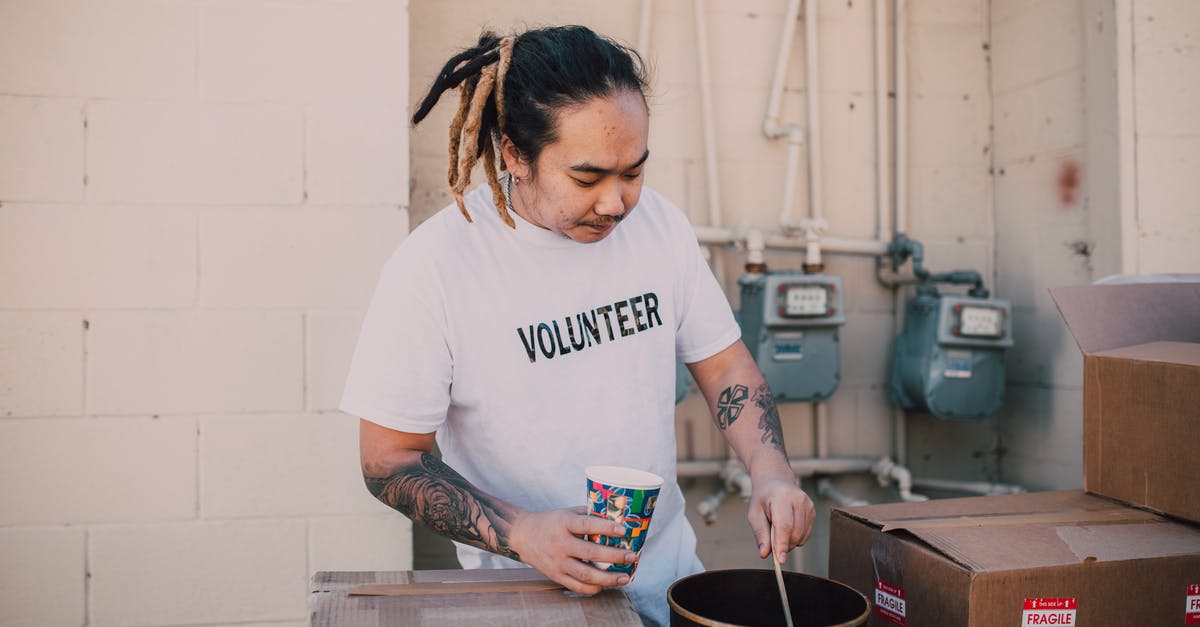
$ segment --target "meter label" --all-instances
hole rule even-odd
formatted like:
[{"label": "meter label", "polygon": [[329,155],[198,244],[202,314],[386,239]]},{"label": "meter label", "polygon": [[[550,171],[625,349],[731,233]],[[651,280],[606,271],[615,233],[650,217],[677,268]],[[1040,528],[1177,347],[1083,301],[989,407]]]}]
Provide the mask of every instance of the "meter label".
[{"label": "meter label", "polygon": [[879,579],[875,579],[875,605],[877,614],[890,622],[901,626],[906,625],[906,602],[903,588],[887,583]]},{"label": "meter label", "polygon": [[1003,336],[1003,312],[999,309],[989,307],[969,306],[962,306],[960,332],[963,336],[997,338]]},{"label": "meter label", "polygon": [[1200,625],[1200,584],[1190,584],[1187,588],[1186,603],[1185,624],[1190,625]]},{"label": "meter label", "polygon": [[1077,598],[1025,598],[1021,626],[1049,625],[1064,626],[1076,626]]},{"label": "meter label", "polygon": [[946,350],[946,366],[944,370],[944,377],[948,379],[968,379],[972,378],[972,352],[967,350]]}]

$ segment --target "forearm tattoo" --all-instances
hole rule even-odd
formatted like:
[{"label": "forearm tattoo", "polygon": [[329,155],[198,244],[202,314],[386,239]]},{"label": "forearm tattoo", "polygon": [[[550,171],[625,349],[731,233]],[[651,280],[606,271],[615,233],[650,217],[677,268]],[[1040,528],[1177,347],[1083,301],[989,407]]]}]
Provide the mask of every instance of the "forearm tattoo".
[{"label": "forearm tattoo", "polygon": [[773,395],[767,384],[763,383],[755,392],[752,400],[762,411],[759,421],[758,426],[762,433],[761,442],[772,445],[782,453],[786,454],[784,445],[780,418]]},{"label": "forearm tattoo", "polygon": [[394,470],[387,478],[364,477],[369,491],[378,499],[412,519],[451,539],[518,560],[519,556],[510,545],[511,520],[507,515],[509,508],[480,491],[442,461],[428,453],[422,453],[418,459]]},{"label": "forearm tattoo", "polygon": [[716,418],[719,428],[723,430],[728,428],[739,416],[743,408],[744,402],[748,396],[748,388],[740,384],[736,384],[727,388],[720,393],[717,405],[717,413]]}]

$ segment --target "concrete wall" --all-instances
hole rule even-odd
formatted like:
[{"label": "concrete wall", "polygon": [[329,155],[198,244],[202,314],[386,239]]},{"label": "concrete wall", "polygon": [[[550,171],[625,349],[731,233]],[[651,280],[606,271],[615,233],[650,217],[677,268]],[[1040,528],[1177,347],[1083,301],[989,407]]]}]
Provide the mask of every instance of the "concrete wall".
[{"label": "concrete wall", "polygon": [[1092,254],[1099,254],[1089,232],[1089,201],[1084,179],[1092,174],[1086,154],[1088,109],[1085,105],[1085,10],[1082,2],[992,2],[991,16],[992,88],[994,108],[994,164],[997,268],[996,291],[1013,302],[1015,347],[1008,352],[1008,386],[1006,407],[995,420],[997,471],[1006,479],[1037,490],[1082,487],[1082,359],[1046,289],[1050,287],[1087,283],[1093,279]]},{"label": "concrete wall", "polygon": [[313,570],[398,569],[411,566],[410,522],[374,501],[363,488],[357,467],[357,422],[334,412],[361,315],[379,267],[408,229],[407,3],[394,0],[285,1],[9,0],[0,5],[0,284],[0,625],[305,625],[308,579]]},{"label": "concrete wall", "polygon": [[1200,74],[1200,4],[1191,1],[1089,0],[991,3],[993,71],[997,291],[1014,302],[1017,345],[1008,355],[1009,401],[996,421],[999,470],[1004,479],[1040,490],[1081,486],[1082,372],[1080,355],[1046,290],[1053,286],[1085,283],[1115,274],[1200,272],[1200,204],[1195,171],[1200,150],[1200,127],[1191,112],[1200,110],[1200,96],[1194,77]]},{"label": "concrete wall", "polygon": [[1200,4],[1186,0],[1128,0],[1129,9],[1122,0],[1116,5],[1129,13],[1132,47],[1132,77],[1135,147],[1134,183],[1136,190],[1131,248],[1124,256],[1131,273],[1200,272],[1200,193],[1200,123],[1200,83],[1194,78],[1200,74]]}]

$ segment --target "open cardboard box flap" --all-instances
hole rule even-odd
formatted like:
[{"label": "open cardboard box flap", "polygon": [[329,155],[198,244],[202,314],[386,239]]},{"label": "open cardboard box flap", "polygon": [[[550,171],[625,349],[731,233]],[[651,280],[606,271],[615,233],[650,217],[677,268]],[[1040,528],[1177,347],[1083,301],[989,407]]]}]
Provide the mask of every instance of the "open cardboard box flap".
[{"label": "open cardboard box flap", "polygon": [[1081,286],[1056,288],[1050,291],[1083,354],[1083,440],[1084,488],[1090,492],[1184,519],[1200,522],[1200,492],[1194,485],[1200,474],[1200,458],[1194,450],[1200,435],[1200,329],[1200,282],[1184,282]]},{"label": "open cardboard box flap", "polygon": [[1089,561],[1098,562],[1192,554],[1200,549],[1200,531],[1172,523],[1152,512],[1127,507],[1112,501],[1075,490],[1024,494],[999,497],[976,497],[907,504],[890,504],[838,509],[844,514],[890,534],[910,534],[941,555],[970,571],[978,573],[1030,568],[1074,565]]},{"label": "open cardboard box flap", "polygon": [[964,627],[989,627],[993,625],[1176,625],[1185,623],[1184,606],[1200,582],[1200,527],[1169,520],[1150,512],[1075,490],[833,509],[831,517],[829,576],[875,598],[875,609],[869,623],[873,627],[904,625],[960,625]]},{"label": "open cardboard box flap", "polygon": [[1186,283],[1159,283],[1074,286],[1051,288],[1050,293],[1083,354],[1088,355],[1112,349],[1161,341],[1200,342],[1200,282]]}]

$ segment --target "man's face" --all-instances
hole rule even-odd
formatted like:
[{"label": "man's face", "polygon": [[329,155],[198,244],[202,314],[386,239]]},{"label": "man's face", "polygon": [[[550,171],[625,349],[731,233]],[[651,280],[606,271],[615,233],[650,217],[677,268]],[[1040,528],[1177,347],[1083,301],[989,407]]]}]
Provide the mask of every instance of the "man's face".
[{"label": "man's face", "polygon": [[641,95],[633,91],[620,91],[605,97],[597,98],[559,111],[557,118],[558,140],[544,147],[537,160],[536,175],[528,163],[517,156],[510,143],[505,142],[504,157],[511,172],[520,179],[510,186],[511,200],[515,211],[529,222],[582,243],[596,242],[606,237],[637,204],[642,188],[644,164],[647,157],[648,113]]}]

